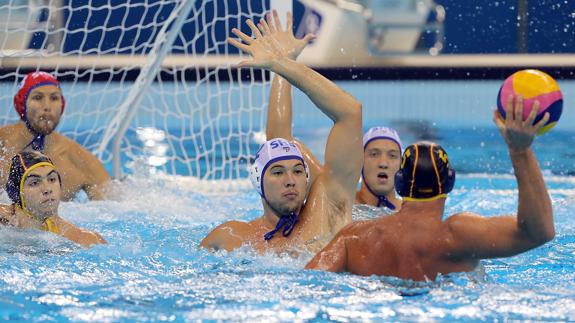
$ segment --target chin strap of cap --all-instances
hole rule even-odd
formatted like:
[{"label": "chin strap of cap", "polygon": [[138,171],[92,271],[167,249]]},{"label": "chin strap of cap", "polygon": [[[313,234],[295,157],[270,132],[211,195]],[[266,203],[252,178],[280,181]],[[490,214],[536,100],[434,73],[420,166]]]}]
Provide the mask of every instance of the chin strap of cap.
[{"label": "chin strap of cap", "polygon": [[[273,230],[269,232],[264,235],[264,240],[267,241],[271,239],[278,231],[282,230],[282,235],[285,237],[289,236],[293,230],[298,219],[298,215],[296,212],[292,212],[287,216],[281,216],[276,226]],[[283,226],[283,231],[282,229]]]},{"label": "chin strap of cap", "polygon": [[362,176],[363,182],[368,190],[371,194],[378,198],[378,202],[377,207],[380,207],[384,206],[390,209],[390,210],[394,210],[397,208],[396,207],[393,203],[389,201],[385,195],[379,195],[374,192],[370,187],[365,179],[363,172],[363,168],[362,170]]},{"label": "chin strap of cap", "polygon": [[43,152],[45,147],[45,140],[46,136],[37,132],[33,128],[30,124],[27,118],[24,118],[25,123],[27,128],[34,137],[31,142],[26,145],[23,150],[29,147],[36,151]]},{"label": "chin strap of cap", "polygon": [[41,134],[36,135],[33,140],[25,146],[23,150],[29,147],[30,147],[34,150],[39,152],[43,152],[45,147],[45,135]]},{"label": "chin strap of cap", "polygon": [[34,216],[27,210],[17,205],[15,205],[15,207],[22,211],[25,215],[32,219],[40,220],[42,224],[40,228],[44,231],[51,232],[56,234],[60,234],[60,229],[59,231],[58,227],[52,217],[49,217],[42,220]]}]

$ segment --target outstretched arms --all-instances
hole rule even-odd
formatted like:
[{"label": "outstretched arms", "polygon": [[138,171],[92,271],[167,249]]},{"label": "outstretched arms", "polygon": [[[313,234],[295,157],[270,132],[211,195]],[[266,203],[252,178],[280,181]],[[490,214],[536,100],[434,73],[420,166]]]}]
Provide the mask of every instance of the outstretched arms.
[{"label": "outstretched arms", "polygon": [[239,67],[255,67],[268,69],[282,76],[305,93],[321,111],[334,121],[334,125],[328,139],[326,147],[324,171],[327,191],[332,196],[345,196],[353,204],[353,196],[362,165],[361,128],[361,105],[357,100],[330,81],[311,69],[290,59],[288,53],[279,43],[275,31],[269,28],[266,21],[261,21],[261,30],[256,27],[252,21],[248,19],[247,23],[255,36],[255,40],[236,29],[231,30],[244,42],[242,43],[234,39],[228,39],[231,44],[252,56],[251,60],[240,62]]},{"label": "outstretched arms", "polygon": [[[275,138],[282,138],[296,142],[305,159],[310,172],[310,179],[312,183],[321,169],[320,163],[307,147],[302,143],[294,139],[292,135],[292,87],[290,83],[279,75],[275,74],[271,84],[266,130],[266,136],[268,139]],[[276,38],[278,42],[285,50],[291,59],[296,60],[300,53],[305,47],[314,37],[311,33],[300,39],[296,39],[293,34],[292,27],[292,18],[291,13],[287,13],[287,25],[284,31],[282,27],[277,12],[273,10],[273,17],[269,13],[267,19],[267,26],[275,31]],[[264,28],[261,22],[258,26],[260,30]]]},{"label": "outstretched arms", "polygon": [[533,124],[540,104],[536,102],[531,113],[526,120],[522,120],[522,97],[517,97],[513,106],[513,97],[508,98],[506,118],[502,120],[498,112],[494,112],[494,120],[507,145],[518,185],[518,208],[516,216],[486,218],[470,215],[454,216],[448,220],[449,226],[454,239],[455,253],[465,257],[484,258],[511,256],[529,250],[553,239],[555,232],[550,198],[534,153],[530,147],[536,133],[549,119],[548,112],[537,124]]}]

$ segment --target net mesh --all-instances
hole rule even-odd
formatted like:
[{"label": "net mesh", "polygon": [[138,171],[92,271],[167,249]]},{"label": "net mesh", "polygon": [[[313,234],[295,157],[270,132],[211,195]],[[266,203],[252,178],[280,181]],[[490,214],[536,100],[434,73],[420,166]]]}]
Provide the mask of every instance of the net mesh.
[{"label": "net mesh", "polygon": [[[185,2],[179,1],[110,1],[12,1],[0,5],[1,90],[0,101],[4,109],[0,110],[1,126],[19,121],[13,108],[12,99],[24,75],[30,71],[43,70],[51,73],[61,80],[67,107],[57,130],[78,142],[97,155],[111,172],[113,158],[119,158],[124,174],[141,170],[176,175],[191,176],[206,180],[233,179],[247,176],[246,167],[259,142],[254,139],[263,127],[263,110],[267,101],[267,78],[262,71],[252,70],[240,72],[232,66],[241,59],[237,50],[225,42],[233,27],[246,31],[245,19],[260,15],[267,10],[270,1],[249,1],[195,0],[179,27],[174,19]],[[142,96],[137,105],[129,107],[137,110],[125,133],[110,131],[120,112],[118,108],[130,100],[129,92],[135,87]],[[150,71],[151,82],[146,86],[138,77],[145,66],[152,65],[155,42],[163,42],[162,46],[170,46],[158,69]],[[172,44],[165,41],[163,31],[177,33]],[[120,140],[120,154],[115,156],[112,149],[114,140]],[[109,141],[103,140],[105,133],[113,135]]]}]

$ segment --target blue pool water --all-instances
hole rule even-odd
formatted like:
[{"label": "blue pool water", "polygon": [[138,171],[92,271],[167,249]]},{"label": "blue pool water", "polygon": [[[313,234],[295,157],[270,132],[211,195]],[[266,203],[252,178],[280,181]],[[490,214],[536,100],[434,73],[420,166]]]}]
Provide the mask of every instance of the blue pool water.
[{"label": "blue pool water", "polygon": [[[563,122],[560,127],[537,139],[535,147],[552,199],[557,234],[553,242],[513,258],[486,260],[476,272],[454,274],[442,277],[432,283],[417,283],[386,277],[364,277],[302,270],[312,255],[303,255],[296,259],[287,256],[257,255],[248,249],[212,254],[197,249],[199,242],[215,225],[231,219],[250,220],[260,215],[262,208],[257,194],[249,189],[232,194],[202,193],[199,187],[176,181],[166,181],[135,173],[116,185],[122,193],[115,201],[86,202],[84,197],[61,204],[61,216],[81,226],[100,232],[108,241],[108,245],[84,249],[51,234],[0,227],[0,320],[28,321],[123,322],[214,320],[249,321],[465,321],[522,320],[575,321],[575,225],[572,220],[575,201],[575,155],[569,148],[575,146],[575,131]],[[426,138],[436,140],[445,147],[458,174],[456,186],[447,203],[447,214],[467,210],[490,216],[513,213],[517,209],[515,183],[506,152],[498,133],[484,116],[475,120],[446,121],[445,111],[458,107],[445,106],[432,118],[401,120],[392,109],[387,120],[402,131],[404,143]],[[321,157],[321,147],[329,126],[323,123],[311,125],[297,121],[304,119],[296,113],[296,134]],[[365,123],[369,126],[375,124],[376,108],[366,107]],[[356,208],[355,218],[374,216],[372,212]],[[295,98],[298,108],[313,108],[300,97]],[[569,113],[563,121],[572,120]]]}]

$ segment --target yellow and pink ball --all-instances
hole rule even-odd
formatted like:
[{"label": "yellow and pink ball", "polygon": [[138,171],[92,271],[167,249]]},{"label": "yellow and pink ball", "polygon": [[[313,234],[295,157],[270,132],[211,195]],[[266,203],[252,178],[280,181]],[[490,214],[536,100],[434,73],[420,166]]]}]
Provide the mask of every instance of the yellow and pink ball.
[{"label": "yellow and pink ball", "polygon": [[497,102],[498,110],[502,117],[505,118],[507,101],[510,94],[514,96],[521,95],[523,98],[523,120],[525,120],[531,111],[535,101],[539,101],[540,107],[534,123],[536,123],[541,120],[547,111],[550,115],[549,121],[538,131],[539,136],[553,128],[561,116],[563,105],[563,99],[561,91],[556,81],[550,76],[542,71],[531,69],[516,72],[507,78],[500,89]]}]

